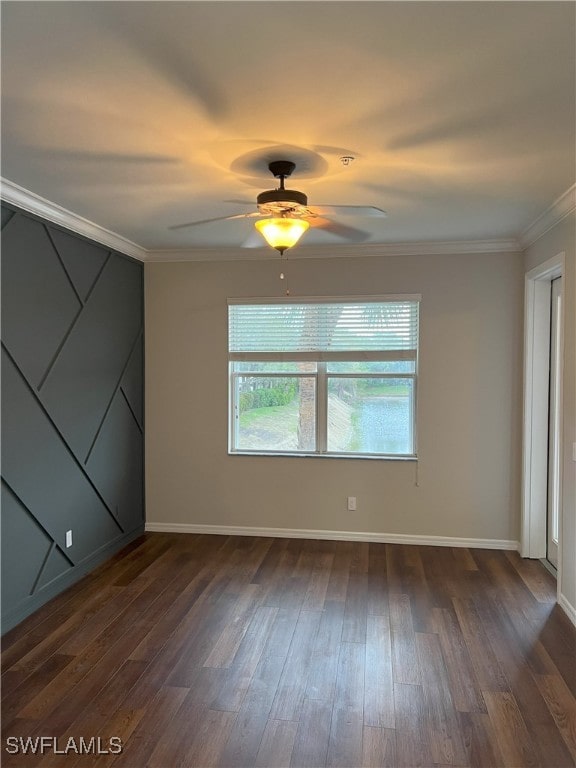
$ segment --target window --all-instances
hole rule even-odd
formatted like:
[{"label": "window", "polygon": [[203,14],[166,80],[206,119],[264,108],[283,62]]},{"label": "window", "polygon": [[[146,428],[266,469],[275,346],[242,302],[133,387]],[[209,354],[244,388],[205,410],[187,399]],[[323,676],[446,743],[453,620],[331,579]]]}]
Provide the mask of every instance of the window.
[{"label": "window", "polygon": [[283,454],[410,458],[416,456],[416,396],[419,295],[336,299],[303,299],[229,300],[230,448],[230,453]]}]

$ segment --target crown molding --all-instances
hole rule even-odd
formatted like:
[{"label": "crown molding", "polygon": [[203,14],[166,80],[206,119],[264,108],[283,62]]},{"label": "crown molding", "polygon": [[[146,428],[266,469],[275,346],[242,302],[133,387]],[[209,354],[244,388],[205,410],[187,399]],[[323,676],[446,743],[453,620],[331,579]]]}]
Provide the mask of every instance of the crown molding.
[{"label": "crown molding", "polygon": [[[7,202],[49,221],[138,260],[148,262],[189,262],[255,260],[270,260],[274,255],[269,247],[247,249],[237,247],[149,250],[74,213],[0,176],[0,197]],[[516,238],[466,241],[432,241],[388,243],[342,244],[314,247],[300,246],[290,253],[290,259],[349,258],[392,256],[481,254],[494,253],[516,253],[522,250],[522,244]]]},{"label": "crown molding", "polygon": [[111,249],[141,261],[146,260],[147,251],[143,248],[129,240],[94,223],[22,187],[7,179],[0,177],[0,197],[5,201],[40,217],[99,243]]},{"label": "crown molding", "polygon": [[[300,246],[289,253],[290,260],[303,259],[367,257],[390,256],[441,255],[456,255],[498,253],[518,253],[522,250],[519,241],[514,238],[502,239],[467,241],[430,241],[399,243],[387,243],[349,244],[315,247]],[[251,249],[233,248],[221,248],[154,250],[147,251],[146,262],[222,261],[251,260],[268,260],[274,257],[269,247]]]},{"label": "crown molding", "polygon": [[576,184],[574,184],[554,201],[551,206],[535,219],[522,233],[519,239],[522,249],[526,249],[566,217],[576,210]]}]

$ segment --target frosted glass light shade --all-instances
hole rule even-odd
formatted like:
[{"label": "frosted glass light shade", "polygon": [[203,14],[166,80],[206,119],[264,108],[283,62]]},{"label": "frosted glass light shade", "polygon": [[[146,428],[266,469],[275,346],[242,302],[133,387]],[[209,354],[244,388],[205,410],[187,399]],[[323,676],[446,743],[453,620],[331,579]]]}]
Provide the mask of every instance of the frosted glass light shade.
[{"label": "frosted glass light shade", "polygon": [[281,252],[295,245],[310,225],[306,220],[299,218],[280,217],[260,220],[255,222],[255,227],[262,235],[268,244]]}]

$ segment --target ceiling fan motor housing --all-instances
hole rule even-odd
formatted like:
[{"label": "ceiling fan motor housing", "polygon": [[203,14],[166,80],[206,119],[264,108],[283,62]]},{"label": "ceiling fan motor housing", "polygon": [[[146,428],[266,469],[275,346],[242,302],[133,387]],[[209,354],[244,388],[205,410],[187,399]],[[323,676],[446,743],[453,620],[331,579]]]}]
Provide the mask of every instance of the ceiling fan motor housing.
[{"label": "ceiling fan motor housing", "polygon": [[257,196],[257,206],[260,214],[278,217],[289,215],[293,217],[303,217],[311,214],[307,206],[308,200],[306,195],[300,191],[284,189],[284,180],[292,174],[296,166],[292,161],[282,160],[269,162],[268,167],[275,178],[280,178],[280,185],[278,189],[265,191]]},{"label": "ceiling fan motor housing", "polygon": [[279,189],[275,190],[270,190],[260,193],[257,197],[257,205],[260,213],[268,215],[281,215],[287,213],[294,215],[306,215],[307,211],[307,204],[308,200],[305,194],[296,190]]}]

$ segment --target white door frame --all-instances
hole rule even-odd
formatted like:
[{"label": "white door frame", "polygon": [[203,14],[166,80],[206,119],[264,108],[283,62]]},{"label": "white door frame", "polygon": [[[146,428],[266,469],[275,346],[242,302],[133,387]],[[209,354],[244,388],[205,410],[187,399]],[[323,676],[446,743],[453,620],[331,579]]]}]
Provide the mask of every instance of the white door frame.
[{"label": "white door frame", "polygon": [[[523,464],[522,479],[521,548],[521,556],[531,558],[546,558],[546,528],[548,461],[548,408],[550,329],[550,284],[552,280],[565,275],[565,253],[561,252],[528,272],[525,276],[524,360]],[[560,408],[562,409],[562,353],[560,364]],[[560,510],[562,510],[562,472],[560,467]],[[558,565],[558,590],[560,586],[561,561]],[[560,537],[562,532],[562,514],[559,515]],[[564,302],[561,321],[564,326]]]}]

